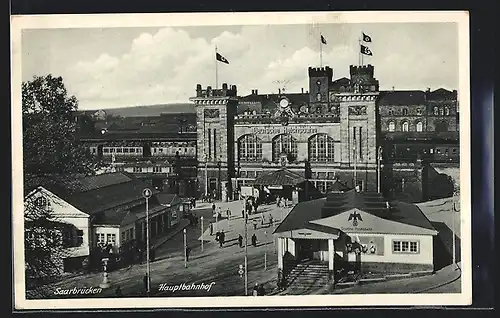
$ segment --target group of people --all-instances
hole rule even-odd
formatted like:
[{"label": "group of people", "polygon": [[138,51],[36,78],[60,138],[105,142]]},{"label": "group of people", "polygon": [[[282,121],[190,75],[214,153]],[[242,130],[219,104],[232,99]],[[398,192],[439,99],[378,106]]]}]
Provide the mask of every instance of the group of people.
[{"label": "group of people", "polygon": [[220,243],[219,244],[220,248],[222,248],[224,243],[225,243],[225,234],[223,230],[220,231],[219,230],[216,234],[215,240]]},{"label": "group of people", "polygon": [[[266,223],[266,219],[264,213],[262,213],[260,219],[262,228]],[[269,220],[269,226],[273,227],[274,220],[272,214],[270,213],[268,218]],[[257,225],[258,223],[257,218],[253,218],[252,221],[252,223],[254,230],[257,230]],[[248,222],[248,216],[245,221]]]},{"label": "group of people", "polygon": [[[252,246],[257,247],[257,237],[255,233],[254,233],[251,238]],[[238,239],[238,243],[240,248],[243,247],[243,238],[241,234],[239,234]]]},{"label": "group of people", "polygon": [[286,207],[287,205],[287,199],[284,197],[277,196],[276,199],[276,206],[279,207]]}]

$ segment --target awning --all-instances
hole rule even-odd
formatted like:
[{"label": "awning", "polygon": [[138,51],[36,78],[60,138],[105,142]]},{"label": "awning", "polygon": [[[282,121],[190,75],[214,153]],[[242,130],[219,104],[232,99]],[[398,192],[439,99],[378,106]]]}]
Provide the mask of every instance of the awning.
[{"label": "awning", "polygon": [[280,169],[275,171],[261,176],[255,179],[253,185],[267,186],[270,189],[276,189],[275,186],[296,186],[306,181],[307,180],[298,174],[291,171],[287,169]]}]

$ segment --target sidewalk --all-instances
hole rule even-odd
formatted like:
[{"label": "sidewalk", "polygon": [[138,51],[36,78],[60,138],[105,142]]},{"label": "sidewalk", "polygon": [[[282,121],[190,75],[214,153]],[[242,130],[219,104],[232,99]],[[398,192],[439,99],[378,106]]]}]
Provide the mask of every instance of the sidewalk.
[{"label": "sidewalk", "polygon": [[160,246],[185,228],[189,225],[189,220],[181,218],[178,224],[173,228],[171,228],[169,232],[164,236],[153,240],[152,244],[152,248],[154,249]]}]

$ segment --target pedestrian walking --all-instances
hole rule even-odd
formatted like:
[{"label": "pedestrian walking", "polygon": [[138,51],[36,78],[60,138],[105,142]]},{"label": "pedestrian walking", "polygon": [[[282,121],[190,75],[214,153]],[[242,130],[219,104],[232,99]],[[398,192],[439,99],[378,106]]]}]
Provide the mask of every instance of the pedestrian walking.
[{"label": "pedestrian walking", "polygon": [[217,242],[220,241],[220,233],[218,230],[216,233],[215,239]]},{"label": "pedestrian walking", "polygon": [[119,297],[123,296],[120,286],[118,286],[115,291],[115,295],[118,297]]},{"label": "pedestrian walking", "polygon": [[243,210],[241,211],[242,217],[243,218],[245,218],[245,210]]},{"label": "pedestrian walking", "polygon": [[216,207],[215,203],[213,203],[212,206],[212,211],[214,215],[216,208]]},{"label": "pedestrian walking", "polygon": [[252,244],[255,248],[257,245],[257,238],[255,232],[252,236],[251,240],[252,242]]},{"label": "pedestrian walking", "polygon": [[143,276],[143,278],[144,290],[147,291],[148,283],[148,276],[147,274]]},{"label": "pedestrian walking", "polygon": [[252,220],[252,223],[255,231],[257,228],[257,222],[255,218]]},{"label": "pedestrian walking", "polygon": [[272,214],[269,214],[269,221],[271,228],[273,225],[273,220],[274,222]]},{"label": "pedestrian walking", "polygon": [[249,223],[248,222],[248,214],[249,213],[245,214],[245,224]]},{"label": "pedestrian walking", "polygon": [[189,261],[189,257],[191,250],[192,249],[188,246],[186,246],[186,261]]},{"label": "pedestrian walking", "polygon": [[221,232],[220,239],[223,245],[225,242],[225,234],[223,230]]},{"label": "pedestrian walking", "polygon": [[278,195],[276,198],[276,206],[279,207],[280,202],[280,198]]},{"label": "pedestrian walking", "polygon": [[265,294],[265,289],[263,285],[261,283],[258,288],[258,295],[260,296],[264,296]]},{"label": "pedestrian walking", "polygon": [[255,285],[253,289],[253,296],[258,296],[258,287],[259,289],[258,283],[255,283]]},{"label": "pedestrian walking", "polygon": [[243,247],[243,238],[241,234],[239,234],[238,239],[239,246],[240,248]]},{"label": "pedestrian walking", "polygon": [[261,215],[261,226],[264,226],[265,221],[265,217],[263,213]]},{"label": "pedestrian walking", "polygon": [[213,234],[213,224],[211,221],[209,225],[210,231],[210,236],[214,235]]}]

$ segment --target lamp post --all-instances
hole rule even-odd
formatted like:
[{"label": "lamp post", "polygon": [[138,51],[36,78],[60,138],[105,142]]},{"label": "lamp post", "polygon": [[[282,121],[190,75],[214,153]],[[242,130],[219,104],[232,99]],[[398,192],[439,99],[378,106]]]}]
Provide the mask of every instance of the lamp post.
[{"label": "lamp post", "polygon": [[146,221],[145,219],[146,227],[146,267],[147,287],[147,292],[149,295],[150,291],[150,252],[149,231],[149,205],[148,201],[152,194],[152,192],[149,188],[145,188],[144,190],[143,188],[142,194],[145,199],[146,207],[145,212],[146,210]]},{"label": "lamp post", "polygon": [[219,159],[218,163],[217,161],[218,171],[218,191],[217,195],[219,200],[221,200],[221,195],[222,191],[221,186],[221,160]]},{"label": "lamp post", "polygon": [[457,208],[457,203],[455,202],[453,202],[452,224],[452,249],[453,265],[455,266],[455,270],[457,267],[456,260],[456,256],[455,235],[455,213],[456,213],[460,212],[460,208]]},{"label": "lamp post", "polygon": [[[264,264],[265,262],[264,270],[267,270],[267,250],[265,246],[264,249],[265,252],[264,257]],[[268,239],[267,234],[267,230],[264,231],[265,237],[265,241],[267,245]]]},{"label": "lamp post", "polygon": [[247,212],[245,210],[245,218],[244,222],[245,230],[245,257],[244,261],[245,287],[245,295],[248,295],[248,263],[247,244],[248,246],[247,238],[248,234],[247,227],[247,223],[245,222],[246,218],[246,214]]},{"label": "lamp post", "polygon": [[183,231],[184,237],[184,263],[186,269],[187,267],[187,240],[186,236],[187,232],[185,228]]},{"label": "lamp post", "polygon": [[377,185],[377,192],[380,193],[381,193],[381,177],[382,159],[382,148],[383,147],[379,146],[378,151],[378,163],[377,167],[378,173],[377,178],[378,176]]},{"label": "lamp post", "polygon": [[201,250],[203,253],[204,249],[204,245],[203,247],[204,241],[204,237],[203,239],[204,231],[203,220],[203,216],[201,216],[201,243]]},{"label": "lamp post", "polygon": [[205,196],[207,199],[208,195],[208,173],[207,175],[208,169],[208,157],[206,153],[204,154],[205,172]]}]

